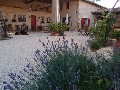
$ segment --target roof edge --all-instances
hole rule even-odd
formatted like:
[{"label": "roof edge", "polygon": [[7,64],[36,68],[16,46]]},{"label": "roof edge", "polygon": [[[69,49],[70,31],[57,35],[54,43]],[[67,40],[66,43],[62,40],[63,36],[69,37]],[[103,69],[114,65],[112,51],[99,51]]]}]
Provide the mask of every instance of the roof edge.
[{"label": "roof edge", "polygon": [[86,0],[81,0],[87,2],[87,3],[91,3],[92,4],[102,8],[107,8],[103,6],[96,3],[92,1]]}]

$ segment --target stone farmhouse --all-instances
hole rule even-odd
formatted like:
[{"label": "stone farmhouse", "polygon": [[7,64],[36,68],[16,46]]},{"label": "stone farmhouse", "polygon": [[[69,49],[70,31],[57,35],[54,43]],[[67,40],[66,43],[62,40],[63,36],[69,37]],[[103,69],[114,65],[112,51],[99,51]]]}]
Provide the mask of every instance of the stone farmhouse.
[{"label": "stone farmhouse", "polygon": [[0,0],[0,10],[2,13],[4,17],[4,18],[8,19],[7,25],[12,25],[13,29],[14,30],[15,30],[17,25],[23,25],[21,24],[26,23],[28,25],[29,29],[35,29],[42,24],[43,25],[48,26],[49,24],[49,22],[58,22],[58,15],[60,15],[60,18],[61,22],[65,22],[66,18],[66,14],[68,13],[69,15],[69,19],[68,19],[70,27],[71,26],[69,30],[78,30],[78,27],[81,27],[85,25],[90,26],[96,19],[96,15],[91,13],[93,12],[92,11],[96,10],[101,8],[101,6],[90,1],[86,0]]}]

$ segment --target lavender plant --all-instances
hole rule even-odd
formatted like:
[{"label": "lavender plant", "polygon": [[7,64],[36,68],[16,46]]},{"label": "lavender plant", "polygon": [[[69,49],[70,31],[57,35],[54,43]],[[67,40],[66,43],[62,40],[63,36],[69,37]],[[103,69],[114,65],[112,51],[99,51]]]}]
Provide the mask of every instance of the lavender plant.
[{"label": "lavender plant", "polygon": [[113,79],[110,78],[116,74],[111,73],[114,71],[113,60],[113,58],[111,58],[111,60],[106,59],[104,55],[95,54],[95,55],[90,56],[89,51],[88,53],[88,48],[81,46],[74,42],[74,39],[71,39],[71,43],[64,39],[66,38],[64,36],[62,40],[60,39],[54,42],[52,41],[51,43],[47,36],[47,38],[48,42],[43,42],[40,40],[39,40],[43,46],[44,48],[44,50],[42,51],[37,49],[35,52],[35,55],[34,60],[36,64],[34,65],[33,66],[30,62],[22,71],[21,70],[19,76],[18,74],[10,73],[9,75],[12,80],[9,82],[3,81],[4,86],[4,90],[10,89],[11,90],[107,90],[111,88],[113,84],[115,87],[115,84],[111,81],[115,81],[115,79],[111,80]]}]

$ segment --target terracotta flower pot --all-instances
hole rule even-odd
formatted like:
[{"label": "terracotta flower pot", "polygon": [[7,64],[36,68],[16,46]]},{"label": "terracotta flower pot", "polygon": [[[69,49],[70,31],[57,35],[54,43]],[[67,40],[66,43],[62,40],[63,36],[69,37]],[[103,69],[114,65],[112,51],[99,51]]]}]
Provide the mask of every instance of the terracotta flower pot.
[{"label": "terracotta flower pot", "polygon": [[59,31],[59,35],[64,35],[64,31]]},{"label": "terracotta flower pot", "polygon": [[114,48],[119,48],[120,46],[120,39],[116,39],[114,46]]},{"label": "terracotta flower pot", "polygon": [[56,32],[51,32],[51,36],[56,36]]}]

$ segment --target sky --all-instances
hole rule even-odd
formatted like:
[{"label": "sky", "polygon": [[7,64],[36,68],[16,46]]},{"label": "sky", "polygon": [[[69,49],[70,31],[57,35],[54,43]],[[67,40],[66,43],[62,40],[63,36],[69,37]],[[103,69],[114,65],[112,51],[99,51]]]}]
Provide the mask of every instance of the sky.
[{"label": "sky", "polygon": [[[117,0],[99,0],[101,1],[97,1],[96,3],[108,8],[112,8]],[[119,1],[115,7],[120,7],[120,0]]]}]

